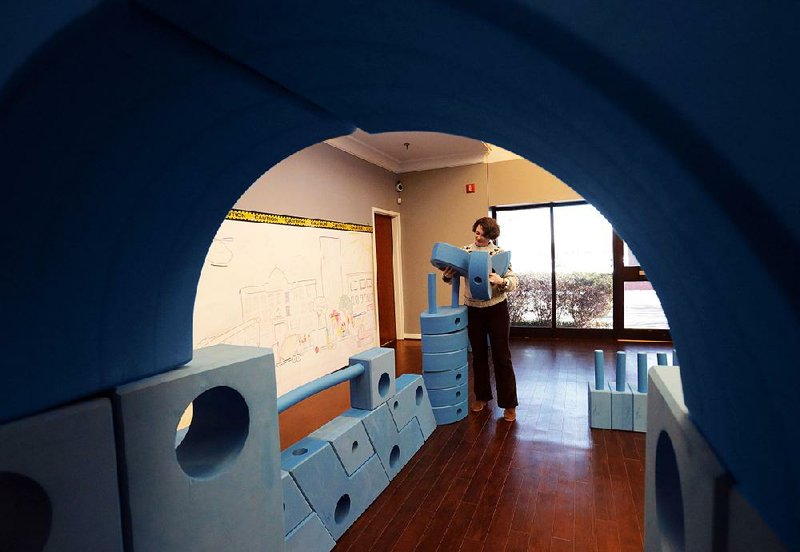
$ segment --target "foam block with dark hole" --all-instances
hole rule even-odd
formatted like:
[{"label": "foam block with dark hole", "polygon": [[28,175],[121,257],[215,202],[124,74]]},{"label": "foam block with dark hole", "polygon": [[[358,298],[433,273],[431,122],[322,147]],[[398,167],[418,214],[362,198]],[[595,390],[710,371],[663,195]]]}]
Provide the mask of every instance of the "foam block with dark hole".
[{"label": "foam block with dark hole", "polygon": [[437,424],[432,409],[432,405],[422,376],[417,374],[403,374],[396,380],[397,392],[394,398],[387,403],[391,407],[390,411],[398,428],[403,429],[413,418],[418,422],[425,441],[436,430]]},{"label": "foam block with dark hole", "polygon": [[371,457],[375,452],[366,431],[361,421],[350,417],[339,416],[309,435],[311,437],[330,442],[341,462],[347,474],[351,475]]},{"label": "foam block with dark hole", "polygon": [[489,276],[491,272],[491,265],[489,253],[484,251],[473,251],[469,256],[469,267],[467,280],[472,298],[479,300],[489,300],[492,294],[491,285],[489,281]]},{"label": "foam block with dark hole", "polygon": [[430,392],[436,389],[444,389],[464,384],[468,381],[468,366],[466,362],[463,365],[456,369],[438,372],[423,372],[423,378],[427,388]]},{"label": "foam block with dark hole", "polygon": [[443,425],[450,424],[465,418],[468,413],[468,400],[467,399],[457,404],[439,407],[433,407],[432,409],[438,425]]},{"label": "foam block with dark hole", "polygon": [[395,394],[395,349],[375,347],[349,358],[349,366],[359,363],[365,366],[365,373],[350,381],[350,401],[353,408],[372,410],[384,403]]},{"label": "foam block with dark hole", "polygon": [[426,311],[420,314],[420,323],[422,335],[444,334],[453,332],[467,328],[468,319],[466,306],[438,306],[436,313],[430,313]]}]

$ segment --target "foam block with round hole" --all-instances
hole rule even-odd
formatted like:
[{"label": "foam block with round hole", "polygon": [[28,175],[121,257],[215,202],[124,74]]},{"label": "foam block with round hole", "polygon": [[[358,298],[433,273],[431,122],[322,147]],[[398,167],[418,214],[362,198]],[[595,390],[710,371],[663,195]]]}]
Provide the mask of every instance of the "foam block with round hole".
[{"label": "foam block with round hole", "polygon": [[425,386],[422,376],[417,374],[402,374],[396,381],[397,392],[394,398],[387,403],[391,407],[390,411],[397,427],[402,429],[413,419],[417,419],[424,438],[426,441],[436,428],[437,424],[433,413],[428,391]]},{"label": "foam block with round hole", "polygon": [[316,513],[311,513],[297,526],[286,536],[284,552],[328,552],[334,548],[336,543]]},{"label": "foam block with round hole", "polygon": [[107,399],[96,399],[57,409],[0,426],[0,546],[0,550],[38,550],[42,551],[83,550],[123,551],[123,544],[115,446],[111,404]]},{"label": "foam block with round hole", "polygon": [[[195,351],[192,362],[178,369],[116,388],[113,398],[118,444],[124,454],[120,459],[124,512],[128,512],[126,550],[274,550],[283,547],[283,493],[279,464],[280,454],[274,357],[270,349],[226,345],[217,345]],[[185,409],[191,402],[194,416],[181,446],[175,447],[176,428]]]},{"label": "foam block with round hole", "polygon": [[387,405],[381,405],[378,409],[371,411],[356,409],[350,409],[342,415],[361,419],[367,431],[388,478],[392,480],[413,455],[420,449],[424,442],[420,426],[416,419],[411,420],[399,431]]},{"label": "foam block with round hole", "polygon": [[456,369],[439,372],[423,372],[423,377],[426,387],[430,391],[437,389],[443,389],[455,386],[461,385],[468,381],[468,366],[465,362],[462,366]]},{"label": "foam block with round hole", "polygon": [[468,382],[464,381],[462,384],[446,388],[438,389],[433,389],[427,390],[432,407],[438,407],[456,404],[461,402],[466,398],[468,398]]},{"label": "foam block with round hole", "polygon": [[433,407],[432,409],[438,425],[443,425],[453,423],[466,417],[468,413],[467,398],[465,400],[457,404],[439,407]]},{"label": "foam block with round hole", "polygon": [[423,353],[422,366],[423,372],[438,372],[452,370],[467,363],[467,346],[462,349],[439,353]]},{"label": "foam block with round hole", "polygon": [[456,270],[460,275],[465,276],[468,274],[468,266],[470,254],[463,249],[446,243],[436,242],[433,247],[430,261],[432,265],[439,269],[452,268]]},{"label": "foam block with round hole", "polygon": [[442,334],[454,332],[466,328],[468,322],[467,307],[462,305],[457,307],[447,306],[438,306],[437,313],[430,313],[426,311],[420,314],[420,321],[421,333],[425,335]]},{"label": "foam block with round hole", "polygon": [[360,420],[347,417],[338,416],[308,436],[330,442],[341,462],[347,474],[351,475],[372,456],[375,452],[364,427]]},{"label": "foam block with round hole", "polygon": [[338,539],[367,508],[388,485],[389,481],[377,455],[374,455],[351,476],[347,475],[332,447],[327,441],[306,437],[288,448],[281,453],[281,468],[289,471],[300,489],[333,538]]},{"label": "foam block with round hole", "polygon": [[492,291],[489,277],[491,270],[491,265],[489,253],[484,251],[473,251],[469,256],[469,267],[467,279],[471,295],[473,299],[482,300],[490,300]]},{"label": "foam block with round hole", "polygon": [[466,348],[469,345],[466,327],[461,330],[449,333],[439,334],[422,334],[421,339],[421,347],[423,353],[438,353],[455,351]]},{"label": "foam block with round hole", "polygon": [[365,366],[365,373],[350,381],[350,401],[353,408],[371,410],[384,403],[395,394],[395,351],[390,348],[375,347],[349,358],[349,365],[360,363]]},{"label": "foam block with round hole", "polygon": [[281,477],[283,492],[284,516],[284,534],[287,535],[312,513],[311,508],[289,472],[281,469]]}]

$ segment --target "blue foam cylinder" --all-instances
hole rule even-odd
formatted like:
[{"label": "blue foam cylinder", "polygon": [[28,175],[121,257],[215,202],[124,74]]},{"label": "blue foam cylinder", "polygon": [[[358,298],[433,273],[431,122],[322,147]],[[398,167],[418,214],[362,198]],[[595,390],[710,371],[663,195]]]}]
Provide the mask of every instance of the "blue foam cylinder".
[{"label": "blue foam cylinder", "polygon": [[621,392],[626,390],[626,353],[622,351],[618,351],[616,354],[616,390]]},{"label": "blue foam cylinder", "polygon": [[444,425],[456,422],[466,417],[468,413],[467,402],[466,398],[464,401],[456,404],[439,407],[433,407],[432,409],[438,425]]},{"label": "blue foam cylinder", "polygon": [[468,347],[468,343],[467,328],[453,332],[444,334],[422,334],[421,339],[421,347],[423,353],[443,353],[461,350]]},{"label": "blue foam cylinder", "polygon": [[436,296],[436,277],[435,273],[428,273],[428,311],[431,315],[437,313]]},{"label": "blue foam cylinder", "polygon": [[455,275],[452,280],[451,299],[451,306],[455,308],[459,306],[460,294],[460,275]]},{"label": "blue foam cylinder", "polygon": [[467,306],[463,306],[449,307],[445,306],[439,307],[437,313],[433,314],[423,311],[420,315],[420,325],[422,334],[433,334],[448,333],[468,327],[467,326],[468,318]]},{"label": "blue foam cylinder", "polygon": [[315,394],[346,381],[348,381],[361,375],[365,372],[365,365],[358,363],[351,366],[346,367],[314,380],[287,393],[278,398],[277,403],[278,413],[281,413],[290,407]]},{"label": "blue foam cylinder", "polygon": [[667,353],[657,353],[657,365],[661,366],[665,366],[668,365],[667,357]]},{"label": "blue foam cylinder", "polygon": [[604,375],[604,358],[602,350],[594,350],[595,368],[595,390],[602,390],[605,388]]},{"label": "blue foam cylinder", "polygon": [[457,369],[440,372],[423,372],[423,377],[426,387],[429,391],[436,389],[443,389],[460,385],[468,380],[468,366],[466,363]]},{"label": "blue foam cylinder", "polygon": [[637,368],[638,392],[643,393],[647,393],[647,353],[641,352],[637,354]]},{"label": "blue foam cylinder", "polygon": [[439,353],[427,353],[423,352],[422,367],[423,373],[430,372],[437,372],[453,370],[466,364],[468,359],[467,346],[459,350]]},{"label": "blue foam cylinder", "polygon": [[438,389],[431,389],[428,391],[429,397],[432,407],[438,407],[455,404],[463,401],[468,395],[468,382],[464,381],[462,384],[450,387]]}]

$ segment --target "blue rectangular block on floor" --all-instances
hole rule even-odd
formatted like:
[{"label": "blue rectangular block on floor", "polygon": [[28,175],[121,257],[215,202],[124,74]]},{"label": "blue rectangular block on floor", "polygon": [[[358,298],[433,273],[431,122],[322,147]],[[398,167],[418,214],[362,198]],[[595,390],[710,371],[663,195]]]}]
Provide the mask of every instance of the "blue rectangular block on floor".
[{"label": "blue rectangular block on floor", "polygon": [[448,406],[436,407],[432,408],[438,425],[443,425],[452,423],[464,419],[468,413],[468,402],[466,399],[460,403]]},{"label": "blue rectangular block on floor", "polygon": [[369,459],[375,452],[363,424],[358,420],[348,417],[339,416],[310,434],[309,437],[320,439],[331,443],[347,474],[351,475]]},{"label": "blue rectangular block on floor", "polygon": [[349,358],[349,366],[359,363],[365,366],[365,373],[350,381],[350,399],[352,407],[371,410],[384,403],[395,394],[395,349],[375,347]]},{"label": "blue rectangular block on floor", "polygon": [[629,431],[633,429],[633,397],[629,389],[622,391],[616,391],[616,382],[610,382],[608,386],[611,396],[611,428],[619,430],[627,430]]},{"label": "blue rectangular block on floor", "polygon": [[287,535],[312,513],[309,505],[289,472],[281,469],[281,476],[283,491],[284,517],[284,534]]},{"label": "blue rectangular block on floor", "polygon": [[[4,512],[0,524],[0,549],[57,551],[66,550],[123,552],[123,545],[117,465],[111,403],[108,399],[97,399],[64,407],[9,423],[0,426],[0,508]],[[26,539],[36,527],[45,538],[39,547]]]},{"label": "blue rectangular block on floor", "polygon": [[462,349],[448,352],[436,353],[423,353],[422,368],[423,372],[438,372],[452,370],[467,364],[467,348],[465,347]]},{"label": "blue rectangular block on floor", "polygon": [[391,406],[390,411],[397,427],[401,429],[413,419],[417,419],[425,441],[433,432],[437,426],[428,392],[425,387],[424,381],[421,375],[413,374],[405,374],[396,379],[397,392],[394,398],[387,403]]},{"label": "blue rectangular block on floor", "polygon": [[462,402],[466,398],[468,398],[468,382],[464,381],[461,385],[440,389],[430,389],[428,392],[432,407],[438,407],[451,405]]},{"label": "blue rectangular block on floor", "polygon": [[447,306],[438,306],[437,313],[421,312],[420,319],[421,332],[423,335],[442,334],[449,333],[466,328],[468,322],[467,307],[462,305],[457,307]]},{"label": "blue rectangular block on floor", "polygon": [[[274,357],[269,349],[228,345],[217,345],[195,351],[193,361],[182,368],[116,388],[114,399],[116,434],[125,456],[120,459],[130,538],[126,543],[126,550],[278,550],[284,545],[283,508]],[[184,439],[176,449],[176,428],[188,404],[193,404],[193,418]]]},{"label": "blue rectangular block on floor", "polygon": [[423,353],[440,353],[456,351],[466,348],[469,344],[466,328],[455,332],[440,334],[422,334],[421,343]]},{"label": "blue rectangular block on floor", "polygon": [[285,552],[328,552],[333,549],[336,543],[327,530],[316,513],[311,513],[296,527],[285,537]]},{"label": "blue rectangular block on floor", "polygon": [[611,429],[611,392],[606,388],[597,390],[593,382],[588,382],[588,393],[589,423],[591,428],[604,429]]},{"label": "blue rectangular block on floor", "polygon": [[632,395],[633,403],[633,431],[642,432],[647,432],[647,403],[648,397],[647,393],[641,393],[637,391],[629,384],[629,389]]},{"label": "blue rectangular block on floor", "polygon": [[[338,539],[367,508],[388,485],[389,481],[378,456],[374,455],[351,476],[347,476],[330,443],[306,437],[281,453],[281,467],[290,472],[301,491],[334,540]],[[382,404],[381,409],[388,408]]]},{"label": "blue rectangular block on floor", "polygon": [[361,419],[368,433],[382,465],[389,480],[393,479],[420,448],[424,442],[420,426],[416,419],[411,420],[399,432],[387,405],[381,405],[378,409],[371,411],[352,409],[345,412],[342,416],[350,416]]},{"label": "blue rectangular block on floor", "polygon": [[456,369],[439,372],[423,372],[423,377],[427,389],[431,391],[435,389],[443,389],[461,385],[468,381],[468,366],[465,362],[465,364]]}]

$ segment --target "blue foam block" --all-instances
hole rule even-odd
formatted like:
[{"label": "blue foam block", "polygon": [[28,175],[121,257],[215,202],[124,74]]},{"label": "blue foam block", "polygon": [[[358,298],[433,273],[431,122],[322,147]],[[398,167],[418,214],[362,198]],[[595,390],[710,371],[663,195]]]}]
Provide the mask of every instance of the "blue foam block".
[{"label": "blue foam block", "polygon": [[[375,453],[363,424],[358,420],[348,417],[339,416],[309,435],[311,437],[330,442],[341,462],[347,474],[351,475]],[[392,400],[396,400],[396,396]]]},{"label": "blue foam block", "polygon": [[508,271],[510,266],[511,252],[509,251],[503,251],[491,256],[492,270],[501,276],[504,276]]},{"label": "blue foam block", "polygon": [[468,413],[467,398],[463,402],[452,405],[432,408],[438,425],[443,425],[453,423],[466,417]]},{"label": "blue foam block", "polygon": [[0,508],[3,512],[0,522],[0,550],[89,550],[121,552],[123,548],[113,423],[111,404],[107,399],[98,399],[61,408],[0,426]]},{"label": "blue foam block", "polygon": [[371,411],[350,409],[342,415],[360,418],[364,424],[388,478],[393,479],[422,445],[424,441],[420,425],[416,419],[412,419],[399,431],[387,405],[382,405],[378,409]]},{"label": "blue foam block", "polygon": [[622,391],[616,391],[616,382],[610,382],[608,385],[611,395],[611,429],[625,430],[629,431],[633,429],[633,397],[628,387]]},{"label": "blue foam block", "polygon": [[423,372],[438,372],[452,370],[467,363],[467,348],[465,347],[462,349],[448,352],[436,353],[423,353],[422,368]]},{"label": "blue foam block", "polygon": [[281,469],[281,478],[283,490],[284,518],[284,534],[287,535],[312,513],[311,508],[289,472]]},{"label": "blue foam block", "polygon": [[[114,395],[116,434],[125,456],[121,458],[123,497],[126,504],[130,542],[126,541],[126,550],[223,550],[280,549],[283,545],[283,493],[279,463],[280,455],[274,358],[269,349],[228,345],[217,345],[195,351],[194,360],[182,368],[117,388]],[[191,402],[193,406],[193,417],[189,430],[179,447],[175,448],[176,428],[185,409]]]},{"label": "blue foam block", "polygon": [[491,298],[491,285],[489,281],[489,277],[491,269],[491,264],[488,252],[482,251],[473,251],[469,256],[469,269],[467,279],[471,295],[474,299],[483,300],[487,300]]},{"label": "blue foam block", "polygon": [[469,344],[467,332],[467,328],[461,330],[449,333],[441,334],[422,334],[421,343],[423,353],[435,353],[450,352],[466,348]]},{"label": "blue foam block", "polygon": [[468,273],[469,254],[463,249],[446,243],[438,242],[434,244],[430,261],[432,265],[440,269],[444,269],[449,267],[454,269],[461,275],[466,276]]},{"label": "blue foam block", "polygon": [[333,549],[336,543],[316,513],[311,513],[286,536],[284,552],[328,552]]},{"label": "blue foam block", "polygon": [[426,387],[430,392],[436,389],[443,389],[461,385],[468,381],[468,366],[465,362],[462,366],[456,369],[439,372],[423,372],[423,377]]},{"label": "blue foam block", "polygon": [[416,419],[419,425],[425,441],[436,430],[437,424],[432,411],[432,405],[422,376],[415,374],[405,374],[396,379],[397,392],[394,398],[387,403],[391,406],[390,411],[398,428],[403,429],[412,419]]},{"label": "blue foam block", "polygon": [[[328,442],[306,437],[281,453],[281,467],[285,470],[289,471],[313,510],[319,517],[333,538],[338,539],[388,485],[389,480],[377,455],[373,456],[351,476],[347,475],[339,459]],[[381,405],[380,409],[386,409],[386,405]]]},{"label": "blue foam block", "polygon": [[365,366],[364,374],[350,381],[350,397],[351,405],[355,408],[371,410],[383,403],[395,394],[395,354],[394,349],[388,348],[375,347],[349,358],[349,365],[360,363]]},{"label": "blue foam block", "polygon": [[611,429],[611,392],[606,388],[597,390],[592,382],[588,382],[588,397],[589,419],[589,424],[591,428],[604,429]]},{"label": "blue foam block", "polygon": [[632,395],[633,406],[632,421],[632,427],[633,431],[642,432],[647,432],[647,403],[648,397],[647,393],[638,392],[634,387],[629,384],[629,389]]},{"label": "blue foam block", "polygon": [[468,320],[467,307],[462,305],[457,307],[447,306],[439,306],[436,313],[424,312],[420,314],[420,321],[421,331],[423,335],[443,334],[449,333],[463,329],[467,327]]},{"label": "blue foam block", "polygon": [[461,385],[440,389],[432,389],[428,391],[432,407],[438,407],[456,404],[461,402],[466,398],[468,398],[468,382],[464,381]]}]

